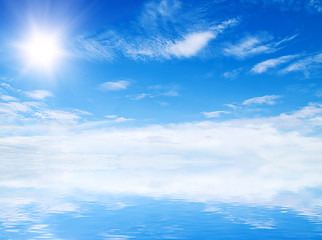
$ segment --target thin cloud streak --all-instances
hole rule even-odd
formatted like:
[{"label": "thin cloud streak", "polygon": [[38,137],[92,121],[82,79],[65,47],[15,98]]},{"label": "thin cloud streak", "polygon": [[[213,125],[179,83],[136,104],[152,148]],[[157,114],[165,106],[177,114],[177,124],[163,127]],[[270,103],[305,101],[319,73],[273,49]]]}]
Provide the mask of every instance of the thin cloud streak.
[{"label": "thin cloud streak", "polygon": [[207,118],[217,118],[222,117],[220,116],[224,114],[228,114],[231,112],[225,111],[214,111],[212,112],[202,112],[203,115]]},{"label": "thin cloud streak", "polygon": [[299,56],[300,55],[288,55],[286,56],[282,56],[277,58],[266,60],[262,62],[255,65],[251,70],[253,72],[259,74],[266,72],[268,69],[275,68],[280,65],[284,63],[286,63],[295,58]]},{"label": "thin cloud streak", "polygon": [[250,35],[241,39],[237,43],[233,44],[229,43],[228,46],[223,49],[223,51],[224,55],[228,56],[232,56],[238,59],[244,59],[255,55],[271,53],[276,51],[279,50],[278,46],[284,44],[287,42],[293,40],[296,36],[296,35],[288,38],[284,38],[284,39],[278,42],[272,42],[273,38],[274,37],[269,34],[265,33],[265,34]]},{"label": "thin cloud streak", "polygon": [[99,89],[103,91],[117,91],[127,89],[130,84],[130,82],[125,80],[120,80],[118,81],[110,82],[106,82],[99,85]]},{"label": "thin cloud streak", "polygon": [[267,96],[257,97],[245,100],[242,104],[245,105],[258,105],[265,104],[272,105],[276,104],[276,100],[280,98],[281,98],[281,96],[275,95],[265,95]]}]

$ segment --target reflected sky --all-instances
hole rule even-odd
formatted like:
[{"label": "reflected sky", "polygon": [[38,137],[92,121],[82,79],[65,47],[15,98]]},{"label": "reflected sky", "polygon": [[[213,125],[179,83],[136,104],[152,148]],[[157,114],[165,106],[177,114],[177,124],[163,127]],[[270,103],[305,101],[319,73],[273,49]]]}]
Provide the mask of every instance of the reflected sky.
[{"label": "reflected sky", "polygon": [[[47,192],[42,191],[35,193],[36,199],[19,198],[11,197],[12,203],[2,203],[1,218],[7,220],[1,226],[1,235],[3,239],[260,239],[320,239],[322,231],[321,223],[317,218],[302,214],[287,207],[280,207],[256,206],[234,203],[213,202],[203,203],[179,200],[172,200],[164,198],[153,198],[126,196],[100,195],[85,195],[82,200],[72,197],[65,199],[61,196],[54,196]],[[26,191],[30,194],[30,189]]]},{"label": "reflected sky", "polygon": [[83,239],[300,239],[322,239],[322,83],[322,47],[322,4],[318,1],[189,1],[170,0],[52,1],[0,0],[0,240],[41,239],[74,240]]}]

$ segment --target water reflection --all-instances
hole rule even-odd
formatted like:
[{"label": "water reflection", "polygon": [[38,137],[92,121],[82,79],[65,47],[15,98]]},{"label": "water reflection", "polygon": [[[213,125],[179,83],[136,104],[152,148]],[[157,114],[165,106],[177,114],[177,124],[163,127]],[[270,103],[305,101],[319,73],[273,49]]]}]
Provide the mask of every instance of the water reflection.
[{"label": "water reflection", "polygon": [[1,207],[1,219],[2,225],[0,231],[2,239],[319,239],[322,233],[322,229],[318,218],[302,215],[288,207],[257,206],[235,203],[212,202],[202,203],[164,198],[153,198],[133,196],[100,195],[80,193],[81,197],[71,196],[67,198],[45,190],[37,191],[30,191],[30,189],[19,190],[19,192],[6,189],[2,189],[7,198],[2,198]]}]

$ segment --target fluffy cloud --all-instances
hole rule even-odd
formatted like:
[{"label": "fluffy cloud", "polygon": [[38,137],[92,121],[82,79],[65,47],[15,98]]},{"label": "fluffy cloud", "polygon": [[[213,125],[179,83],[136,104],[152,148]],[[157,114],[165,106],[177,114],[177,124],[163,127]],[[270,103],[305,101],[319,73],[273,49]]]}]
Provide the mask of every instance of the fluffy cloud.
[{"label": "fluffy cloud", "polygon": [[[218,201],[271,206],[288,207],[307,215],[322,217],[314,210],[321,200],[318,195],[312,198],[307,189],[317,189],[322,185],[321,171],[322,139],[320,135],[308,135],[317,127],[322,126],[322,106],[318,104],[311,104],[292,113],[286,113],[269,118],[229,120],[213,122],[209,121],[190,123],[145,126],[132,128],[119,127],[115,128],[93,125],[78,124],[64,131],[58,131],[66,122],[57,120],[56,125],[40,124],[26,126],[18,131],[12,131],[12,129],[19,129],[19,125],[0,125],[1,132],[11,132],[0,137],[0,187],[23,189],[27,187],[29,192],[38,192],[46,189],[66,198],[76,190],[80,199],[82,191],[94,194],[129,194],[153,197],[159,196],[183,200],[206,202]],[[52,203],[45,212],[51,208],[53,212],[76,211],[78,209],[69,204]],[[285,201],[285,194],[291,195],[291,200],[301,195],[303,202]],[[57,113],[51,113],[51,116],[61,120]],[[108,116],[112,119],[117,119],[117,116]],[[17,199],[24,202],[33,200]]]},{"label": "fluffy cloud", "polygon": [[209,41],[215,37],[215,36],[212,32],[208,31],[204,32],[194,33],[192,33],[184,37],[184,40],[179,41],[169,48],[168,52],[178,57],[190,57],[194,56],[202,49],[207,45]]}]

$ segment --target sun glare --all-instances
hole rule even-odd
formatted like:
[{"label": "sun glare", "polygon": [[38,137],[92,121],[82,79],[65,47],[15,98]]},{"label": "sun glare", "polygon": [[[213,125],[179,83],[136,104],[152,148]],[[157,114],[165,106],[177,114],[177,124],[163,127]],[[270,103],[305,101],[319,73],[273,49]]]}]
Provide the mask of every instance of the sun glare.
[{"label": "sun glare", "polygon": [[33,31],[31,35],[23,42],[21,46],[26,64],[28,67],[38,71],[52,71],[56,66],[63,54],[63,49],[62,49],[60,40],[58,35],[56,34],[44,31]]}]

